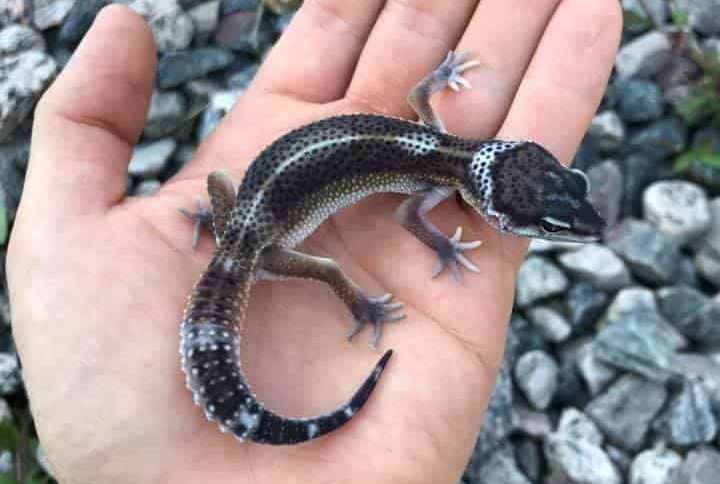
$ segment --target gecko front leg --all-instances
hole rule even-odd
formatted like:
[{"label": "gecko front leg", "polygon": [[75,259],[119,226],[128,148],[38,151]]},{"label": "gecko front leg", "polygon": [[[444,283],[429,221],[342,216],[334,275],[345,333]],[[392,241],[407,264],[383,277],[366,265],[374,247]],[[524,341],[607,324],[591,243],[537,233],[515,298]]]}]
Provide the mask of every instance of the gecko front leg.
[{"label": "gecko front leg", "polygon": [[367,324],[373,325],[372,347],[376,347],[380,336],[382,323],[398,321],[405,318],[405,314],[390,314],[404,306],[401,302],[389,303],[392,297],[390,293],[377,297],[369,297],[346,275],[334,260],[327,258],[313,256],[280,246],[273,246],[266,249],[261,256],[259,265],[262,272],[274,276],[311,279],[326,283],[333,291],[346,305],[355,319],[355,325],[346,338],[350,340]]},{"label": "gecko front leg", "polygon": [[461,277],[458,264],[473,272],[479,272],[478,268],[461,253],[481,246],[482,241],[461,242],[462,228],[458,227],[453,237],[449,238],[425,218],[425,214],[456,191],[449,188],[432,188],[425,191],[416,193],[402,203],[395,213],[396,220],[407,230],[413,234],[422,242],[436,252],[438,260],[432,274],[433,278],[437,277],[447,265],[450,269],[456,282],[461,282]]},{"label": "gecko front leg", "polygon": [[[478,268],[461,253],[481,246],[481,241],[461,242],[462,227],[458,227],[453,237],[449,238],[425,218],[427,212],[455,193],[455,189],[447,187],[434,187],[414,194],[396,210],[396,219],[403,227],[436,252],[438,260],[432,274],[433,278],[438,276],[445,267],[449,267],[456,281],[460,283],[461,277],[458,263],[470,271],[479,272]],[[469,82],[461,76],[464,71],[478,65],[479,61],[467,61],[468,53],[455,55],[451,50],[444,61],[432,72],[417,84],[408,96],[408,101],[423,123],[433,127],[441,133],[446,132],[443,123],[430,104],[430,99],[434,93],[448,87],[457,92],[461,87],[471,88]]]},{"label": "gecko front leg", "polygon": [[423,123],[434,128],[441,133],[447,132],[440,118],[434,111],[429,101],[433,94],[448,87],[456,92],[460,90],[460,86],[470,89],[471,85],[461,74],[465,71],[480,64],[480,61],[467,61],[469,54],[465,52],[455,55],[451,50],[442,63],[411,90],[406,99]]}]

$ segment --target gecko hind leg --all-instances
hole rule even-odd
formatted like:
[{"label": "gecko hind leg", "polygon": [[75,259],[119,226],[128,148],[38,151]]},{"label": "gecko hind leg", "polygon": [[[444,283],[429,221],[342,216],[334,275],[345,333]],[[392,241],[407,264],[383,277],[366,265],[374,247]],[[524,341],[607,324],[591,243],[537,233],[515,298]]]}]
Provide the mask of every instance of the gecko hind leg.
[{"label": "gecko hind leg", "polygon": [[202,229],[209,230],[214,236],[216,241],[219,245],[219,238],[224,232],[230,218],[235,201],[236,195],[231,178],[222,171],[212,171],[207,178],[207,187],[211,205],[207,208],[200,197],[196,197],[196,210],[192,211],[182,208],[178,210],[195,224],[191,243],[193,250],[197,247]]},{"label": "gecko hind leg", "polygon": [[430,105],[430,99],[433,94],[448,87],[457,92],[463,87],[469,89],[473,86],[462,76],[462,72],[481,64],[477,60],[467,61],[470,56],[469,52],[463,52],[456,55],[451,50],[442,63],[411,90],[407,98],[408,102],[424,124],[431,126],[443,133],[447,132],[441,120]]},{"label": "gecko hind leg", "polygon": [[351,340],[367,323],[373,326],[372,346],[376,349],[381,333],[381,327],[383,323],[394,322],[405,318],[405,314],[392,314],[402,308],[403,304],[399,302],[389,303],[392,297],[390,293],[377,297],[369,297],[352,281],[332,259],[313,256],[280,246],[273,246],[265,249],[260,260],[260,267],[263,273],[274,276],[311,279],[323,282],[329,286],[333,291],[346,305],[355,319],[356,324],[348,334],[347,339]]}]

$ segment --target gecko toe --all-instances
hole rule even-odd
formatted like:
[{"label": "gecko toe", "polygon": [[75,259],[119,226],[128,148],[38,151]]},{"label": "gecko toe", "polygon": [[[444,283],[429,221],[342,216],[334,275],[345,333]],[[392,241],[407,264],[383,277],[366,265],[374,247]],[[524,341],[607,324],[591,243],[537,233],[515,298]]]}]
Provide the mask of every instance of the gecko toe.
[{"label": "gecko toe", "polygon": [[347,340],[350,341],[361,331],[366,324],[373,325],[373,333],[371,344],[375,349],[380,336],[383,323],[389,323],[399,321],[406,318],[406,314],[391,314],[405,306],[402,302],[389,302],[392,298],[392,294],[388,293],[378,297],[369,297],[359,296],[353,311],[355,318],[355,324],[347,336]]},{"label": "gecko toe", "polygon": [[441,246],[436,250],[438,257],[437,261],[432,273],[432,277],[435,278],[443,272],[445,267],[449,267],[454,280],[459,283],[462,282],[462,278],[460,266],[472,272],[476,273],[480,272],[479,268],[462,253],[474,249],[481,245],[483,241],[477,240],[478,241],[461,242],[462,234],[462,227],[458,227],[452,237],[446,239],[446,243]]},{"label": "gecko toe", "polygon": [[191,211],[181,207],[177,210],[194,223],[193,233],[191,242],[191,246],[194,251],[197,247],[202,229],[212,230],[212,226],[213,214],[211,208],[205,206],[201,198],[197,197],[195,200],[196,206],[196,211]]}]

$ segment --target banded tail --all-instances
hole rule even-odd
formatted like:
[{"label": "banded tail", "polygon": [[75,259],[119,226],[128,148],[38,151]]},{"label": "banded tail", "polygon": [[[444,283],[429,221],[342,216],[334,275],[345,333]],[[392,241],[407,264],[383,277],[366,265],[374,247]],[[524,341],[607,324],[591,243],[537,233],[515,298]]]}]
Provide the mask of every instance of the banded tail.
[{"label": "banded tail", "polygon": [[336,429],[349,421],[366,403],[392,354],[392,350],[387,351],[361,386],[347,402],[329,413],[309,418],[285,418],[265,408],[252,392],[240,368],[240,337],[238,323],[244,316],[250,287],[254,278],[254,262],[243,268],[228,267],[220,257],[216,257],[198,282],[186,308],[181,327],[180,351],[188,388],[192,391],[195,403],[203,408],[208,419],[217,422],[222,432],[231,432],[238,440],[275,445],[295,444],[319,437]]}]

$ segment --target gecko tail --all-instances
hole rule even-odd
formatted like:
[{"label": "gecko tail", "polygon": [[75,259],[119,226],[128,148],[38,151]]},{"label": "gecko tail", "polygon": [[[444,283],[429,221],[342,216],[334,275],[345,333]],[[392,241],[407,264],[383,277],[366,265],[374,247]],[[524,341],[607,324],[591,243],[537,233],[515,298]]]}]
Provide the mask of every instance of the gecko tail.
[{"label": "gecko tail", "polygon": [[193,320],[192,312],[184,320],[181,329],[181,339],[182,367],[186,374],[187,386],[193,393],[195,403],[203,408],[208,419],[217,422],[223,432],[233,434],[238,440],[273,445],[287,445],[312,440],[336,429],[349,421],[366,403],[392,354],[392,350],[388,350],[379,361],[372,372],[349,400],[338,408],[324,415],[306,418],[285,418],[269,410],[255,397],[240,371],[239,358],[239,336],[236,329],[218,320],[214,322]]},{"label": "gecko tail", "polygon": [[326,414],[308,418],[284,418],[265,408],[260,416],[259,424],[248,437],[234,434],[242,439],[264,444],[277,445],[295,444],[314,439],[333,431],[346,423],[363,407],[373,390],[392,354],[392,350],[388,350],[377,363],[374,369],[355,393],[348,401],[336,409]]}]

